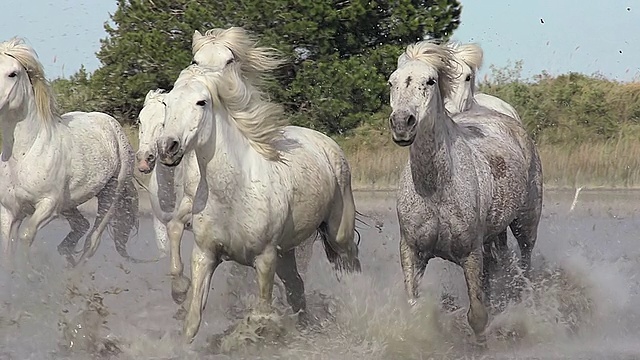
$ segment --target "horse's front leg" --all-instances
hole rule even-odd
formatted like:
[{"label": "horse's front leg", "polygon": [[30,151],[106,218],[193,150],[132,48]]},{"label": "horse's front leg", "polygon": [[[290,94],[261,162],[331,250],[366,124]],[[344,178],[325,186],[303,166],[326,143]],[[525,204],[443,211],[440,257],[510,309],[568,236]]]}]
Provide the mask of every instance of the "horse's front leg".
[{"label": "horse's front leg", "polygon": [[183,275],[184,266],[181,257],[181,241],[184,231],[186,222],[191,219],[191,202],[187,199],[183,199],[178,210],[175,217],[168,222],[167,227],[167,233],[169,238],[170,248],[170,273],[172,280],[172,297],[177,304],[181,304],[185,301],[190,285],[190,280]]},{"label": "horse's front leg", "polygon": [[401,233],[400,246],[400,256],[401,266],[403,271],[405,288],[409,299],[408,300],[410,305],[413,306],[417,303],[417,299],[419,295],[418,290],[418,283],[424,274],[427,264],[429,259],[420,259],[414,249],[408,245],[406,235]]},{"label": "horse's front leg", "polygon": [[261,254],[256,257],[254,264],[256,270],[259,289],[259,301],[256,308],[256,312],[263,314],[269,314],[271,311],[273,288],[277,262],[277,252],[275,246],[269,244]]},{"label": "horse's front leg", "polygon": [[153,226],[157,245],[158,249],[161,253],[161,258],[165,258],[170,251],[169,247],[169,243],[167,227],[157,216],[153,215]]},{"label": "horse's front leg", "polygon": [[21,241],[26,247],[27,252],[35,238],[37,231],[48,224],[53,218],[54,212],[56,208],[56,201],[46,198],[40,201],[35,205],[35,209],[33,213],[26,221],[20,236]]},{"label": "horse's front leg", "polygon": [[198,331],[202,317],[202,313],[205,307],[210,288],[210,284],[211,278],[216,268],[221,263],[219,254],[209,251],[209,249],[201,250],[197,240],[193,248],[192,255],[191,270],[193,283],[190,300],[184,326],[184,334],[188,343],[191,343]]},{"label": "horse's front leg", "polygon": [[13,256],[12,255],[15,248],[15,242],[17,237],[17,233],[21,222],[17,217],[6,208],[0,205],[0,235],[2,238],[2,244],[4,260],[3,263],[9,269],[12,265]]},{"label": "horse's front leg", "polygon": [[484,300],[483,283],[483,259],[482,248],[481,246],[476,249],[464,260],[462,264],[468,291],[469,302],[470,306],[467,314],[468,322],[475,334],[477,344],[482,347],[486,347],[486,341],[485,330],[488,320],[488,315]]}]

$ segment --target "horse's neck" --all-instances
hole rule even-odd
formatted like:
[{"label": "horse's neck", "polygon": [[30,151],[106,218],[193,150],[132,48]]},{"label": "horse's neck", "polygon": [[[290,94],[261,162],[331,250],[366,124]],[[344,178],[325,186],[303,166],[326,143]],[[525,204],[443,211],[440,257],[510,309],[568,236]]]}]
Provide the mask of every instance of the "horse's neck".
[{"label": "horse's neck", "polygon": [[176,167],[170,167],[159,164],[156,167],[155,175],[157,180],[157,195],[160,207],[163,212],[169,213],[173,212],[176,206],[176,196],[175,181]]},{"label": "horse's neck", "polygon": [[215,132],[196,152],[201,174],[207,174],[207,180],[211,187],[220,188],[230,185],[232,187],[226,187],[229,191],[244,192],[252,188],[252,181],[268,181],[273,166],[252,147],[247,138],[230,122],[234,120],[217,121]]},{"label": "horse's neck", "polygon": [[433,194],[438,188],[451,182],[453,174],[452,145],[451,139],[455,132],[455,124],[444,111],[437,111],[435,116],[431,116],[430,119],[424,119],[419,125],[418,132],[410,150],[411,171],[415,186],[426,194]]},{"label": "horse's neck", "polygon": [[28,156],[34,156],[39,157],[43,152],[48,154],[52,153],[52,149],[47,147],[53,137],[56,136],[56,130],[55,121],[51,121],[51,125],[46,124],[37,116],[35,111],[29,111],[26,117],[19,119],[9,119],[2,121],[2,133],[3,137],[2,144],[2,152],[1,161],[5,162],[12,158],[18,161],[24,160]]}]

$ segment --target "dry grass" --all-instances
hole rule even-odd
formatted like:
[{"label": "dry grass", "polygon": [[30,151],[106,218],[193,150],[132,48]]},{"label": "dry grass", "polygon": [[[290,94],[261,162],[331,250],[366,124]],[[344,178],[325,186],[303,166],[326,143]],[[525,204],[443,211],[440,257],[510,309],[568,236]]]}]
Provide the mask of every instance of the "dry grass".
[{"label": "dry grass", "polygon": [[[594,188],[640,188],[640,141],[630,136],[621,140],[593,143],[586,143],[571,146],[542,144],[538,147],[543,165],[545,188],[575,188],[583,186]],[[408,149],[399,147],[392,143],[388,134],[374,134],[370,132],[363,136],[359,135],[351,138],[337,139],[347,154],[352,168],[354,187],[360,189],[395,189],[400,174],[407,162]]]},{"label": "dry grass", "polygon": [[[575,188],[583,186],[590,188],[640,188],[640,142],[633,135],[621,139],[604,142],[586,143],[578,145],[557,145],[543,144],[538,147],[543,164],[545,188]],[[395,189],[401,172],[406,164],[408,155],[408,148],[402,148],[394,144],[386,131],[362,127],[355,136],[336,139],[346,153],[352,168],[352,179],[355,189],[366,190],[384,190]],[[125,130],[135,150],[138,146],[137,128],[126,125]]]}]

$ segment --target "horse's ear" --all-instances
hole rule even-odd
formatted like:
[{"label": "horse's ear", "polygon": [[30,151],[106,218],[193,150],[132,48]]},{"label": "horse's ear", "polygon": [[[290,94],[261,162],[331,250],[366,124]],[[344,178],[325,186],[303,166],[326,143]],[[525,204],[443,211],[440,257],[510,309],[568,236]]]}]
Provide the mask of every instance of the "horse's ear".
[{"label": "horse's ear", "polygon": [[398,57],[397,63],[397,67],[399,67],[403,65],[403,64],[407,62],[408,58],[405,52]]},{"label": "horse's ear", "polygon": [[202,38],[204,36],[197,30],[195,30],[193,35],[192,40],[194,42]]}]

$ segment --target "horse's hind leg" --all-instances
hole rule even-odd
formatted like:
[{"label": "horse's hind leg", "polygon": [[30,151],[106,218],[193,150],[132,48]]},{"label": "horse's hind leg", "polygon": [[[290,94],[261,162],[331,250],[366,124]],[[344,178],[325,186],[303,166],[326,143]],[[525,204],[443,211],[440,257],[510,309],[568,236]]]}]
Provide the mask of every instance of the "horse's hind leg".
[{"label": "horse's hind leg", "polygon": [[286,298],[294,313],[299,313],[299,319],[302,323],[306,321],[306,302],[304,290],[304,283],[298,271],[296,261],[296,254],[295,248],[280,254],[276,268],[276,272],[278,276],[284,284],[286,292]]},{"label": "horse's hind leg", "polygon": [[137,229],[139,216],[139,201],[138,194],[132,179],[129,179],[125,184],[122,195],[116,202],[116,208],[110,224],[113,240],[118,254],[129,261],[136,262],[146,262],[143,260],[139,260],[131,257],[128,253],[126,246],[130,237],[132,232]]},{"label": "horse's hind leg", "polygon": [[340,271],[345,270],[348,272],[361,272],[361,266],[358,256],[358,248],[354,240],[355,234],[355,220],[356,212],[352,192],[349,184],[347,184],[343,192],[337,191],[334,197],[333,206],[326,222],[322,223],[318,230],[322,238],[327,257],[332,264]]},{"label": "horse's hind leg", "polygon": [[90,223],[81,213],[77,208],[62,211],[61,215],[66,218],[71,228],[71,230],[58,246],[57,249],[60,255],[65,256],[67,260],[72,266],[76,263],[73,256],[77,243],[88,231],[90,227]]},{"label": "horse's hind leg", "polygon": [[98,205],[96,217],[93,226],[87,235],[84,244],[81,258],[78,263],[81,262],[83,257],[89,258],[94,254],[98,247],[101,234],[97,235],[96,242],[97,243],[93,244],[95,233],[105,217],[112,203],[115,199],[113,194],[116,184],[116,179],[111,179],[97,195]]},{"label": "horse's hind leg", "polygon": [[313,247],[316,239],[316,235],[314,234],[299,245],[295,249],[296,264],[300,275],[304,279],[306,275],[313,253]]},{"label": "horse's hind leg", "polygon": [[537,231],[539,220],[540,219],[534,215],[526,216],[514,219],[510,226],[512,232],[518,243],[521,255],[520,262],[520,266],[527,277],[530,276],[532,252],[537,239]]}]

